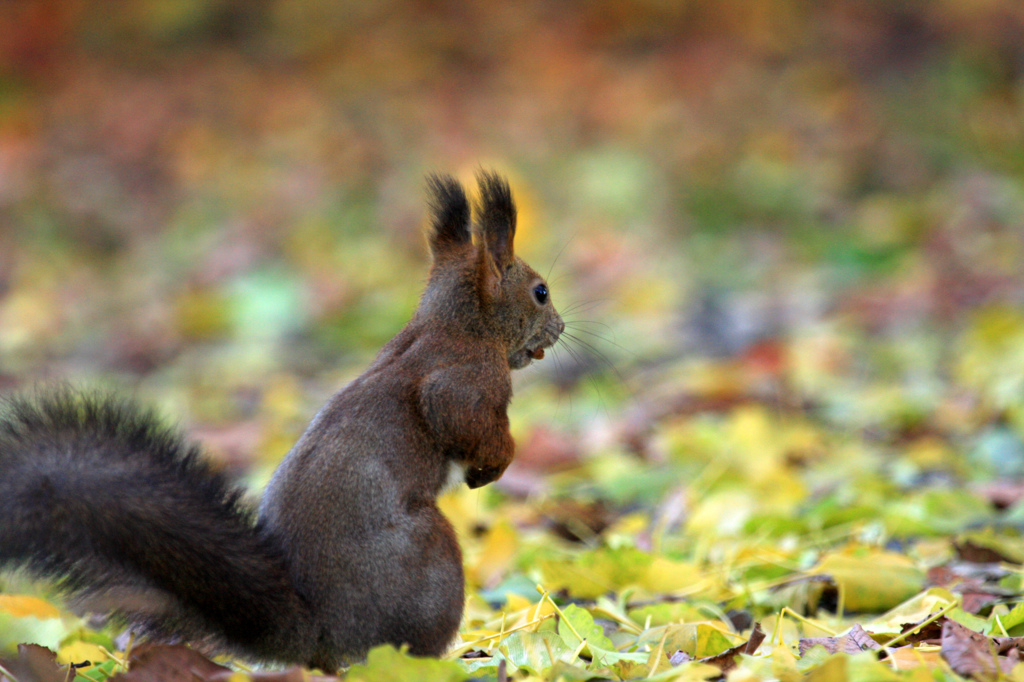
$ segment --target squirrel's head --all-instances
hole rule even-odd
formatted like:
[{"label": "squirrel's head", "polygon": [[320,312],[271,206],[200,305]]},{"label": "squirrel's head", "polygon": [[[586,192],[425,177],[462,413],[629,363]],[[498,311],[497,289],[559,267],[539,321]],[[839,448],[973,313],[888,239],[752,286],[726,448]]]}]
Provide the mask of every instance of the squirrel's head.
[{"label": "squirrel's head", "polygon": [[508,183],[496,173],[481,171],[478,175],[480,202],[475,208],[476,222],[472,223],[470,205],[462,186],[450,176],[428,176],[428,185],[431,195],[432,220],[429,241],[433,262],[429,281],[421,302],[421,310],[429,309],[450,323],[462,325],[465,330],[499,342],[506,349],[510,369],[519,369],[544,356],[544,349],[554,344],[564,329],[564,323],[553,305],[547,282],[513,251],[516,222],[516,209]]}]

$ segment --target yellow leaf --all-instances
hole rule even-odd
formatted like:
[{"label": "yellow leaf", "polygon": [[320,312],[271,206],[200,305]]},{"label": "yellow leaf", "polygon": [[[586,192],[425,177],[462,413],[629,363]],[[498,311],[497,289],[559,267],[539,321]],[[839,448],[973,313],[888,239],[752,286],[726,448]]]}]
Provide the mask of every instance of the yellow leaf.
[{"label": "yellow leaf", "polygon": [[68,634],[70,619],[61,618],[62,613],[52,605],[45,601],[32,596],[0,594],[0,651],[13,650],[18,643],[31,642],[55,650]]},{"label": "yellow leaf", "polygon": [[730,672],[728,676],[728,682],[760,682],[764,678],[753,671],[743,668],[741,663],[740,667]]},{"label": "yellow leaf", "polygon": [[[463,642],[472,642],[492,638],[500,634],[497,630],[480,629],[476,630],[461,630],[458,635]],[[492,644],[488,642],[489,643],[482,643],[481,646],[489,646]]]},{"label": "yellow leaf", "polygon": [[855,549],[826,555],[810,573],[818,575],[831,575],[842,592],[843,605],[846,610],[876,612],[891,608],[922,590],[926,575],[906,556],[890,552]]},{"label": "yellow leaf", "polygon": [[901,631],[901,626],[906,623],[917,623],[922,621],[932,614],[936,613],[954,602],[956,598],[947,588],[933,587],[925,591],[915,595],[892,609],[871,623],[865,623],[864,628],[871,633],[888,633],[894,636]]},{"label": "yellow leaf", "polygon": [[821,665],[811,671],[806,678],[809,682],[844,682],[848,679],[847,668],[848,657],[841,654],[829,658]]},{"label": "yellow leaf", "polygon": [[518,536],[514,528],[508,522],[502,521],[494,524],[488,532],[481,551],[475,563],[469,568],[470,576],[477,584],[488,586],[492,585],[504,575],[516,554],[519,545]]},{"label": "yellow leaf", "polygon": [[25,595],[8,595],[0,594],[0,610],[16,617],[32,616],[42,619],[60,618],[62,612],[50,603],[36,597]]},{"label": "yellow leaf", "polygon": [[452,524],[458,536],[462,538],[470,537],[474,528],[481,520],[481,511],[484,507],[483,501],[484,488],[472,490],[465,486],[460,486],[460,488],[442,496],[437,500],[439,508]]},{"label": "yellow leaf", "polygon": [[522,595],[511,592],[506,594],[505,612],[514,612],[526,609],[533,605],[535,602],[531,601]]},{"label": "yellow leaf", "polygon": [[57,660],[59,664],[81,663],[88,660],[93,666],[106,661],[109,657],[98,645],[81,641],[75,641],[61,647],[57,653]]},{"label": "yellow leaf", "polygon": [[649,628],[638,638],[637,643],[640,647],[649,646],[653,649],[664,641],[663,650],[668,651],[681,650],[696,658],[716,655],[738,643],[739,639],[734,642],[723,634],[727,626],[719,621],[695,622],[697,623],[673,624]]},{"label": "yellow leaf", "polygon": [[722,632],[719,628],[706,624],[698,624],[696,632],[695,653],[693,654],[695,658],[701,658],[718,655],[733,646],[734,642],[730,641]]},{"label": "yellow leaf", "polygon": [[889,650],[889,659],[896,670],[907,670],[924,666],[935,668],[941,666],[942,659],[939,647],[925,647],[904,646]]},{"label": "yellow leaf", "polygon": [[796,682],[803,679],[803,675],[799,671],[796,664],[796,656],[787,646],[779,645],[774,648],[771,655],[771,665],[772,673],[782,682]]},{"label": "yellow leaf", "polygon": [[[540,625],[538,620],[555,613],[554,605],[547,599],[530,602],[519,596],[509,595],[507,607],[501,612],[487,612],[493,617],[482,620],[472,621],[471,629],[491,631],[509,630],[530,624]],[[512,605],[517,606],[513,610]]]},{"label": "yellow leaf", "polygon": [[672,592],[685,589],[706,580],[706,574],[696,565],[689,562],[675,561],[662,556],[655,556],[643,578],[637,584],[653,593],[661,593]]}]

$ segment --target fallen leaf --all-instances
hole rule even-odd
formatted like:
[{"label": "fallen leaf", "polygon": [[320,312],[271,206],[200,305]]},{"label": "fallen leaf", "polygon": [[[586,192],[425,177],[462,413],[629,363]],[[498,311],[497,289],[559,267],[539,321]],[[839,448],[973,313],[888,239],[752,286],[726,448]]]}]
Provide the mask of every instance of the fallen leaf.
[{"label": "fallen leaf", "polygon": [[16,617],[32,616],[42,619],[58,618],[62,615],[57,608],[48,602],[36,597],[25,595],[18,595],[0,594],[0,610]]},{"label": "fallen leaf", "polygon": [[873,612],[891,608],[920,591],[925,581],[925,574],[906,556],[886,551],[871,550],[867,551],[849,551],[827,554],[813,570],[813,574],[830,575],[842,589],[845,610],[857,612]]},{"label": "fallen leaf", "polygon": [[613,510],[602,501],[584,502],[568,499],[553,501],[541,507],[540,512],[549,522],[554,533],[567,540],[579,542],[592,542],[607,528],[614,519]]},{"label": "fallen leaf", "polygon": [[881,647],[859,624],[855,624],[846,634],[836,637],[803,638],[799,642],[799,649],[801,656],[815,646],[822,646],[831,654],[841,652],[851,654],[859,653],[863,651],[880,649]]},{"label": "fallen leaf", "polygon": [[[44,647],[33,644],[19,644],[17,657],[0,659],[0,667],[4,671],[9,672],[17,682],[65,682],[68,675],[68,667],[59,665],[56,661],[56,656],[54,652]],[[4,675],[0,674],[0,679],[7,679]]]},{"label": "fallen leaf", "polygon": [[699,659],[699,662],[716,666],[725,674],[736,667],[736,659],[740,654],[753,655],[757,650],[765,638],[765,634],[758,623],[755,623],[754,628],[747,642],[741,644],[730,648],[716,655]]},{"label": "fallen leaf", "polygon": [[[1021,650],[1020,638],[998,638],[1006,640],[1018,640],[1014,642],[1004,642],[1005,649],[997,642],[997,638],[991,638],[969,629],[952,620],[948,620],[943,624],[941,638],[941,655],[957,674],[973,677],[988,678],[1001,674],[1007,674],[1019,662]],[[1009,651],[1007,656],[1000,655],[1004,651]]]},{"label": "fallen leaf", "polygon": [[129,671],[113,676],[112,682],[189,682],[217,680],[225,680],[234,672],[230,669],[219,665],[192,649],[181,645],[144,644],[133,649],[129,662]]},{"label": "fallen leaf", "polygon": [[975,563],[997,563],[1001,562],[1016,563],[1020,562],[1010,559],[998,551],[992,548],[979,545],[971,541],[967,540],[959,543],[955,542],[953,544],[959,558],[964,561]]},{"label": "fallen leaf", "polygon": [[57,654],[57,661],[63,665],[88,661],[93,665],[101,663],[109,658],[108,654],[98,645],[82,641],[76,641],[61,647]]},{"label": "fallen leaf", "polygon": [[[948,619],[944,616],[936,620],[928,623],[904,638],[904,642],[910,644],[926,643],[933,644],[939,644],[941,639],[942,627]],[[900,635],[911,631],[918,627],[919,623],[908,623],[901,626]]]},{"label": "fallen leaf", "polygon": [[892,665],[895,670],[908,670],[924,666],[934,667],[940,663],[941,655],[939,649],[935,647],[927,647],[923,648],[912,645],[907,645],[891,649],[886,660]]}]

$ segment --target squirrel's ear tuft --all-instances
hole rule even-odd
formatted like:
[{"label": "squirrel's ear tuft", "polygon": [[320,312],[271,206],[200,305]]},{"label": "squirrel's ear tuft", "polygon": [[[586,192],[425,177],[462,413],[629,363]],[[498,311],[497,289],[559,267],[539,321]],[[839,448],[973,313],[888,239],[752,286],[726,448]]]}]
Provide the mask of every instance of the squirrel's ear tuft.
[{"label": "squirrel's ear tuft", "polygon": [[427,188],[430,195],[431,225],[428,239],[432,254],[436,256],[454,247],[471,243],[470,214],[470,207],[463,187],[452,176],[432,174],[427,177]]},{"label": "squirrel's ear tuft", "polygon": [[480,193],[481,202],[478,219],[483,240],[494,264],[500,273],[514,261],[513,242],[515,234],[517,213],[508,182],[494,171],[480,171],[477,177]]}]

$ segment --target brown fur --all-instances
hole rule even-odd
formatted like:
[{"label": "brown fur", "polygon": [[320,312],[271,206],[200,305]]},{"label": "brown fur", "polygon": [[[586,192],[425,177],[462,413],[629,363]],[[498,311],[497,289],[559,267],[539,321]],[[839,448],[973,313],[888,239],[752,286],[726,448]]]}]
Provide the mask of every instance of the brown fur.
[{"label": "brown fur", "polygon": [[532,292],[542,278],[512,252],[516,215],[507,184],[495,175],[482,174],[476,242],[471,239],[468,204],[460,187],[451,178],[432,178],[434,221],[429,239],[434,264],[417,312],[405,328],[386,345],[365,373],[329,400],[274,475],[260,509],[261,520],[279,532],[295,582],[318,611],[322,644],[318,655],[333,663],[335,652],[358,653],[379,642],[408,643],[413,654],[438,656],[449,646],[460,622],[464,598],[460,550],[453,529],[435,505],[453,463],[466,468],[466,482],[474,488],[498,479],[513,458],[514,445],[506,412],[511,396],[511,369],[529,364],[529,351],[553,345],[564,326],[550,301],[539,305]]}]

